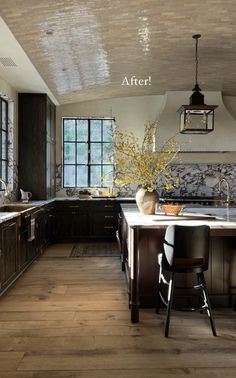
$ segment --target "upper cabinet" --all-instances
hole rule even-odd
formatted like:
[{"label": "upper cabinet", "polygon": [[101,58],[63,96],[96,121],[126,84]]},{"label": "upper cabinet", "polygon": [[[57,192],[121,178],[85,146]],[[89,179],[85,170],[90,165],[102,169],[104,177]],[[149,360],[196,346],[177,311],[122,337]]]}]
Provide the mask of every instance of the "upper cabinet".
[{"label": "upper cabinet", "polygon": [[32,192],[32,200],[39,200],[51,198],[55,196],[55,111],[56,107],[45,94],[19,93],[18,125],[19,129],[19,188]]}]

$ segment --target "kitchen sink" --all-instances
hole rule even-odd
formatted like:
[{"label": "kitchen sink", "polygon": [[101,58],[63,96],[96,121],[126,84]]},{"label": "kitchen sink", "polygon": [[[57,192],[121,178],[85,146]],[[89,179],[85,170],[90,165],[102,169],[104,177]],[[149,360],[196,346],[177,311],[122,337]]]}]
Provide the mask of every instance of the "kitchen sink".
[{"label": "kitchen sink", "polygon": [[0,212],[23,212],[34,208],[34,206],[33,205],[29,205],[23,204],[22,205],[8,204],[9,205],[4,205],[0,207]]}]

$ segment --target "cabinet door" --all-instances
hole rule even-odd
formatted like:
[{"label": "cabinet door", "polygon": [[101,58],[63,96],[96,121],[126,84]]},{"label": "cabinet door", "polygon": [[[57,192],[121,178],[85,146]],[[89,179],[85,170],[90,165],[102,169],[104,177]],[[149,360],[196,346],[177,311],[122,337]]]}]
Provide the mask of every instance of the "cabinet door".
[{"label": "cabinet door", "polygon": [[73,219],[72,232],[73,237],[75,240],[81,238],[86,238],[90,236],[90,230],[89,217],[88,212],[81,210],[82,211],[78,211],[74,212],[72,219]]},{"label": "cabinet door", "polygon": [[46,138],[47,142],[46,149],[46,179],[47,193],[47,197],[50,198],[55,196],[55,107],[49,99],[47,97],[47,116],[46,123],[47,121],[46,134]]},{"label": "cabinet door", "polygon": [[[55,107],[45,94],[19,93],[19,113],[18,117],[19,133],[19,187],[20,187],[33,193],[32,199],[36,200],[40,200],[54,197],[55,193]],[[33,174],[29,174],[32,170],[32,162],[35,162],[35,158],[37,161],[33,168]]]},{"label": "cabinet door", "polygon": [[54,232],[56,241],[73,241],[83,237],[89,237],[89,229],[88,214],[87,214],[73,210],[68,211],[55,212],[55,230]]},{"label": "cabinet door", "polygon": [[53,207],[49,207],[45,209],[45,217],[44,221],[45,225],[45,248],[52,242],[53,238],[53,233],[54,215],[54,211]]},{"label": "cabinet door", "polygon": [[73,225],[73,221],[71,212],[63,211],[56,211],[55,213],[54,232],[55,237],[55,241],[68,241],[72,239],[72,233],[73,235],[72,229]]},{"label": "cabinet door", "polygon": [[16,273],[17,269],[17,222],[12,222],[8,223],[2,225],[1,230],[1,255],[2,260],[1,269],[1,284],[3,285]]}]

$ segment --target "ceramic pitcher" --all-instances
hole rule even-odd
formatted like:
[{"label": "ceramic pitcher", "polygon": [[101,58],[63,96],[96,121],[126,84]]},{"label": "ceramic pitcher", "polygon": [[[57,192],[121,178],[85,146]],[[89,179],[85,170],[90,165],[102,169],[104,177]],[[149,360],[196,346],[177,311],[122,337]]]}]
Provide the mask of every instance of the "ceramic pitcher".
[{"label": "ceramic pitcher", "polygon": [[22,191],[24,190],[20,189],[21,197],[21,201],[26,202],[28,202],[31,197],[32,197],[32,193],[27,191]]}]

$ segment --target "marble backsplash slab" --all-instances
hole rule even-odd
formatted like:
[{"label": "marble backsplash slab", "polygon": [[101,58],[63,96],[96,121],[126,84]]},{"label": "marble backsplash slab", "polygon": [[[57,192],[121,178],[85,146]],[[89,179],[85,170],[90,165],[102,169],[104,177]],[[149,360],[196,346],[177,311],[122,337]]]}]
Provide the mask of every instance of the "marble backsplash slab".
[{"label": "marble backsplash slab", "polygon": [[[173,176],[178,177],[179,179],[179,186],[170,190],[165,190],[161,184],[157,187],[160,197],[200,197],[204,198],[208,197],[221,198],[225,199],[227,194],[226,191],[226,185],[222,184],[221,195],[219,192],[219,179],[224,178],[228,181],[230,190],[230,198],[236,200],[236,166],[233,164],[223,164],[179,164],[173,165]],[[57,184],[56,187],[57,195],[74,196],[78,195],[78,189],[62,189],[62,169],[61,165],[58,165],[56,171],[56,180]],[[120,195],[124,197],[131,197],[135,195],[135,189],[123,188],[120,191]]]},{"label": "marble backsplash slab", "polygon": [[233,164],[181,164],[173,166],[173,175],[179,177],[179,186],[171,190],[167,191],[164,189],[159,189],[160,195],[164,197],[168,196],[173,197],[203,197],[226,198],[227,194],[227,189],[225,184],[222,184],[221,189],[221,194],[219,191],[219,182],[222,178],[226,179],[229,185],[231,199],[236,199],[236,166]]}]

